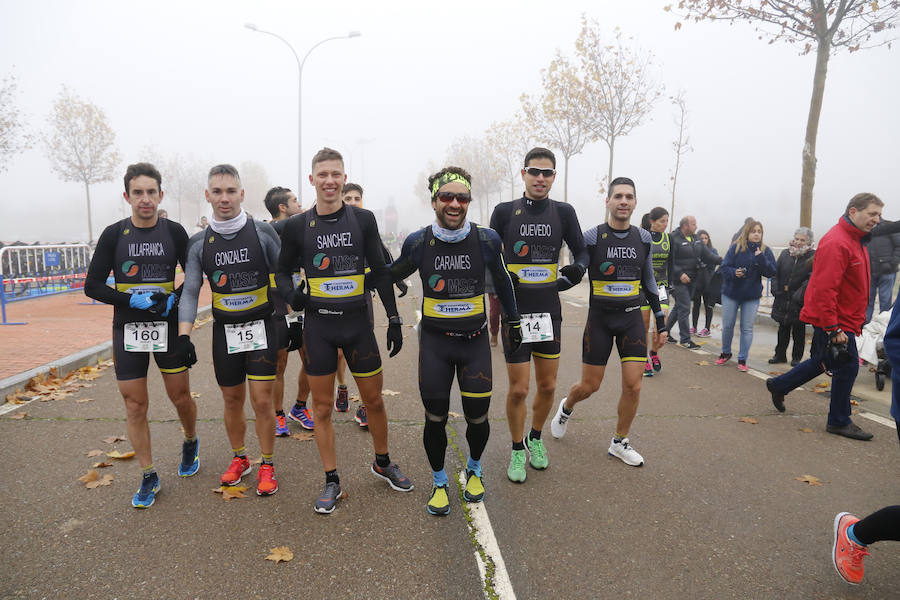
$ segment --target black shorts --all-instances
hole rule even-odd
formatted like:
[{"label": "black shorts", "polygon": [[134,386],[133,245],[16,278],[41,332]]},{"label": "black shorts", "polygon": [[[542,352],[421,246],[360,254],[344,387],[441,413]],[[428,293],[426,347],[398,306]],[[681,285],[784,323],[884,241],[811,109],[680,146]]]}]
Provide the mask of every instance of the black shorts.
[{"label": "black shorts", "polygon": [[216,380],[221,387],[229,387],[241,384],[247,379],[254,381],[274,381],[276,377],[279,343],[277,329],[275,322],[276,316],[272,315],[264,320],[267,340],[267,349],[228,354],[224,325],[216,320],[213,324],[213,363]]},{"label": "black shorts", "polygon": [[583,339],[582,362],[590,365],[605,366],[608,361],[614,341],[622,362],[638,361],[644,363],[647,359],[646,330],[640,310],[604,310],[596,308],[589,308]]},{"label": "black shorts", "polygon": [[509,342],[506,327],[501,327],[503,349],[506,363],[525,363],[529,362],[532,356],[539,358],[552,360],[559,359],[561,351],[561,319],[552,319],[553,333],[553,340],[549,341],[530,343],[524,343],[514,352],[510,352]]},{"label": "black shorts", "polygon": [[448,414],[450,393],[455,374],[458,381],[464,411],[467,417],[478,417],[487,412],[492,390],[492,367],[490,346],[486,328],[482,329],[480,334],[470,339],[450,336],[421,327],[419,339],[419,387],[425,411],[442,418]]},{"label": "black shorts", "polygon": [[355,377],[368,377],[376,375],[382,371],[382,363],[373,328],[366,310],[349,311],[340,316],[321,315],[307,309],[304,326],[302,354],[305,361],[307,374],[311,376],[323,376],[335,373],[337,369],[337,348],[342,350],[351,374]]},{"label": "black shorts", "polygon": [[[149,365],[150,352],[131,352],[125,350],[124,337],[124,325],[114,325],[112,333],[114,366],[117,380],[121,381],[137,379],[147,377]],[[157,366],[162,374],[173,374],[187,371],[187,366],[174,354],[175,342],[177,338],[177,323],[169,322],[168,331],[168,352],[164,353],[156,352],[152,353]]]}]

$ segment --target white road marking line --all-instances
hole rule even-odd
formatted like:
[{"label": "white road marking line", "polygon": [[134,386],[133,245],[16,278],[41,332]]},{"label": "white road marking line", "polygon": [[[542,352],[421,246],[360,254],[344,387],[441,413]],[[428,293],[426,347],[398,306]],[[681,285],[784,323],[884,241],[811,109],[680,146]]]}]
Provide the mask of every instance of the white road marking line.
[{"label": "white road marking line", "polygon": [[34,400],[32,400],[22,404],[8,404],[0,405],[0,416],[4,415],[8,413],[16,410],[25,406]]},{"label": "white road marking line", "polygon": [[875,422],[892,428],[896,427],[895,423],[891,420],[876,414],[871,413],[867,412],[860,412],[859,416],[863,417]]},{"label": "white road marking line", "polygon": [[[476,540],[483,550],[486,556],[493,562],[494,570],[492,581],[494,591],[500,600],[515,600],[516,597],[501,553],[490,522],[485,504],[481,503],[468,503],[467,507],[471,520],[471,526],[474,530]],[[480,554],[477,550],[475,555],[482,583],[486,583],[486,566]],[[465,487],[465,471],[459,473],[460,484]]]}]

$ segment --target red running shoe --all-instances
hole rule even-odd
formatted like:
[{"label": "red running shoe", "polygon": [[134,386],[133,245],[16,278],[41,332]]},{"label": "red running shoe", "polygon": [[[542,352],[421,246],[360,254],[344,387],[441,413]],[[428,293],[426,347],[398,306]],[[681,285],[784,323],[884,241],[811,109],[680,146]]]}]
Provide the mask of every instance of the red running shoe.
[{"label": "red running shoe", "polygon": [[233,486],[240,483],[242,476],[248,474],[252,471],[248,458],[246,456],[242,457],[235,456],[226,472],[221,476],[221,484],[227,486]]},{"label": "red running shoe", "polygon": [[278,491],[278,487],[277,480],[274,475],[274,467],[270,464],[262,464],[259,469],[257,477],[258,481],[257,486],[257,495],[271,495]]}]

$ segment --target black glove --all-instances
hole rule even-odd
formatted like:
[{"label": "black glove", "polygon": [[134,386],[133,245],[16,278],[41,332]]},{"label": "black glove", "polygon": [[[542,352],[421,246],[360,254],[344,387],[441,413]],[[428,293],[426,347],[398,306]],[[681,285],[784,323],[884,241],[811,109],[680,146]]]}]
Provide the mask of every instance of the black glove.
[{"label": "black glove", "polygon": [[288,353],[302,348],[303,342],[303,322],[302,317],[295,321],[292,321],[288,327],[288,333],[289,343],[287,349]]},{"label": "black glove", "polygon": [[406,295],[409,289],[405,282],[401,280],[401,281],[396,282],[395,284],[398,289],[401,292],[398,297],[402,297]]},{"label": "black glove", "polygon": [[520,280],[517,274],[512,271],[508,271],[509,276],[512,282],[512,287],[513,285],[514,292],[518,293],[519,284]]},{"label": "black glove", "polygon": [[152,303],[147,309],[151,313],[167,317],[177,301],[177,296],[174,294],[170,294],[163,292],[154,292],[149,298]]},{"label": "black glove", "polygon": [[666,322],[666,318],[664,313],[656,316],[655,315],[655,319],[657,334],[662,334],[667,332]]},{"label": "black glove", "polygon": [[399,316],[389,317],[389,323],[387,333],[387,348],[389,351],[389,356],[393,357],[400,352],[403,344],[402,328],[402,321]]},{"label": "black glove", "polygon": [[522,345],[522,337],[521,322],[518,320],[509,320],[507,323],[507,335],[509,343],[509,349],[510,353],[514,352]]},{"label": "black glove", "polygon": [[370,271],[364,275],[364,290],[375,290],[376,288],[374,276],[374,271]]},{"label": "black glove", "polygon": [[195,348],[191,340],[189,335],[180,335],[176,338],[175,345],[175,355],[183,362],[185,367],[190,367],[197,362],[197,357],[195,352]]},{"label": "black glove", "polygon": [[561,276],[567,279],[573,286],[578,284],[581,280],[585,272],[585,267],[578,263],[574,263],[565,266],[560,269]]},{"label": "black glove", "polygon": [[300,311],[304,309],[309,296],[306,285],[306,281],[305,279],[300,282],[298,287],[291,292],[287,300],[292,309],[296,311]]}]

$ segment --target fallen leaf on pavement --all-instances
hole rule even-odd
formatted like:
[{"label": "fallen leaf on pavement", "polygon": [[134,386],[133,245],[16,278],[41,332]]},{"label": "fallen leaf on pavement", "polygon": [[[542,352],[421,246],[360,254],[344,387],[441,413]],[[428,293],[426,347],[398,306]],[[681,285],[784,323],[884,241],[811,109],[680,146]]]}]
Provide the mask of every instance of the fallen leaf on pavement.
[{"label": "fallen leaf on pavement", "polygon": [[85,475],[81,476],[78,480],[84,483],[88,483],[97,480],[99,477],[99,473],[95,470],[89,470]]},{"label": "fallen leaf on pavement", "polygon": [[813,392],[819,394],[824,394],[827,390],[822,388],[818,388],[818,387],[814,389]]},{"label": "fallen leaf on pavement", "polygon": [[696,364],[700,366],[707,366],[710,364],[709,362],[705,360],[700,360],[702,361],[698,361]]},{"label": "fallen leaf on pavement", "polygon": [[800,477],[795,477],[795,480],[807,483],[812,486],[821,486],[822,484],[818,478],[814,476],[810,475],[804,475]]},{"label": "fallen leaf on pavement", "polygon": [[458,418],[464,416],[460,414],[449,410],[448,415],[449,416]]},{"label": "fallen leaf on pavement", "polygon": [[104,451],[99,449],[95,449],[87,452],[86,455],[88,457],[94,457],[102,455]]},{"label": "fallen leaf on pavement", "polygon": [[352,402],[358,402],[361,400],[359,395],[355,394],[349,396],[349,400]]},{"label": "fallen leaf on pavement", "polygon": [[300,441],[309,441],[314,439],[314,433],[310,432],[304,432],[300,433],[296,433],[291,435],[291,439],[294,439]]},{"label": "fallen leaf on pavement", "polygon": [[92,464],[92,468],[104,468],[111,467],[112,463],[111,463],[103,461],[99,462],[95,462],[97,463]]},{"label": "fallen leaf on pavement", "polygon": [[264,559],[273,561],[277,563],[280,562],[286,562],[293,559],[293,554],[286,545],[280,547],[272,548],[269,555]]},{"label": "fallen leaf on pavement", "polygon": [[22,412],[10,416],[9,419],[16,420],[21,420],[25,418],[29,414],[26,412]]},{"label": "fallen leaf on pavement", "polygon": [[855,406],[859,406],[859,402],[851,399],[850,402],[851,405]]},{"label": "fallen leaf on pavement", "polygon": [[401,393],[399,392],[388,389],[383,389],[382,394],[384,396],[393,396],[398,395]]},{"label": "fallen leaf on pavement", "polygon": [[240,498],[247,498],[244,494],[247,488],[244,487],[240,488],[234,487],[229,488],[224,488],[222,492],[223,498],[226,501],[233,499]]},{"label": "fallen leaf on pavement", "polygon": [[114,451],[106,453],[107,456],[111,458],[124,460],[125,459],[132,459],[135,455],[135,451],[130,451],[122,454],[119,450],[114,450]]},{"label": "fallen leaf on pavement", "polygon": [[114,478],[114,475],[110,474],[105,474],[102,478],[86,483],[85,487],[89,489],[94,489],[100,486],[109,486]]},{"label": "fallen leaf on pavement", "polygon": [[92,398],[80,398],[76,400],[76,403],[85,403],[89,402],[93,400]]},{"label": "fallen leaf on pavement", "polygon": [[103,439],[102,441],[106,443],[111,443],[109,444],[115,443],[119,441],[126,441],[126,438],[122,436],[110,436],[108,437]]},{"label": "fallen leaf on pavement", "polygon": [[198,398],[202,395],[200,393],[196,392],[191,392],[191,397],[194,398]]},{"label": "fallen leaf on pavement", "polygon": [[818,388],[828,388],[829,385],[828,382],[821,382],[815,385]]},{"label": "fallen leaf on pavement", "polygon": [[780,371],[771,371],[768,373],[774,377],[780,376],[784,373]]},{"label": "fallen leaf on pavement", "polygon": [[752,424],[758,424],[758,420],[755,419],[750,417],[743,417],[738,420],[741,422]]},{"label": "fallen leaf on pavement", "polygon": [[809,428],[799,428],[799,431],[805,433],[812,433],[813,431],[813,429]]},{"label": "fallen leaf on pavement", "polygon": [[24,391],[20,388],[13,393],[6,396],[7,403],[14,404],[24,404],[28,402],[31,398],[30,396],[26,395]]}]

